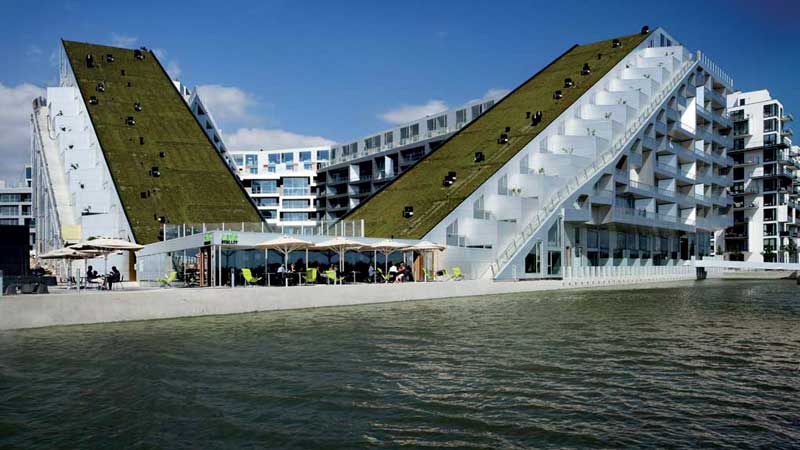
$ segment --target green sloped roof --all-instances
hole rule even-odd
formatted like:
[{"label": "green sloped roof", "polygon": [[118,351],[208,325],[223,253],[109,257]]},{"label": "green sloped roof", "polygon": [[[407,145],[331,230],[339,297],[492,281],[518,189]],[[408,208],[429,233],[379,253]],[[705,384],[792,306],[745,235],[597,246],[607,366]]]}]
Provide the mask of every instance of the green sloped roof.
[{"label": "green sloped roof", "polygon": [[[101,146],[104,156],[136,241],[143,244],[157,241],[161,224],[154,218],[164,216],[169,223],[258,222],[262,219],[241,185],[228,168],[206,135],[157,59],[150,51],[143,51],[144,60],[136,60],[133,50],[68,41],[63,41],[64,47]],[[93,55],[95,68],[87,68],[86,55]],[[161,176],[152,178],[149,174],[152,167],[158,167]],[[135,126],[126,125],[128,116],[135,117]],[[97,92],[98,82],[104,82],[105,92]],[[134,111],[135,102],[141,103],[142,112]],[[88,100],[94,95],[99,103],[93,106]],[[113,54],[113,62],[106,62],[106,54]],[[150,197],[142,198],[142,193],[148,193]],[[140,137],[144,137],[144,144],[140,145]]]},{"label": "green sloped roof", "polygon": [[[612,39],[581,46],[576,45],[518,87],[488,111],[452,136],[438,148],[345,216],[347,220],[364,220],[366,233],[371,236],[420,239],[442,220],[543,130],[649,35],[638,34],[619,38],[623,45],[612,49]],[[543,121],[535,127],[530,127],[531,120],[525,117],[527,112],[543,111]],[[449,171],[457,172],[457,180],[451,187],[442,187],[442,180]],[[506,127],[511,127],[509,144],[502,145],[497,142]],[[413,206],[415,215],[407,220],[401,216],[405,206]],[[475,151],[482,151],[486,159],[481,163],[474,163]],[[591,67],[591,75],[581,76],[581,70],[585,62]],[[577,85],[567,89],[563,88],[565,78],[571,78]],[[562,100],[553,100],[555,90],[562,90]]]}]

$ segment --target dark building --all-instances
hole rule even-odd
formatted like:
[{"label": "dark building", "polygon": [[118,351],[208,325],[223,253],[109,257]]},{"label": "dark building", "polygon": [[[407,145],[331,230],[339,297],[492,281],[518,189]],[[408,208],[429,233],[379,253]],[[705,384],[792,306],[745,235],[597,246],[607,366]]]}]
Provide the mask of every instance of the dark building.
[{"label": "dark building", "polygon": [[20,276],[29,274],[29,227],[24,225],[0,225],[0,270],[2,270],[4,276]]}]

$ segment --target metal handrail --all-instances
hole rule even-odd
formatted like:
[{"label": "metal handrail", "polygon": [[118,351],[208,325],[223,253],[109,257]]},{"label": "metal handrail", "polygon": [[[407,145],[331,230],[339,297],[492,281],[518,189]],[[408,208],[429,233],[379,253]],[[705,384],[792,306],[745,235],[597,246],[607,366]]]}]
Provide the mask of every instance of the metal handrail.
[{"label": "metal handrail", "polygon": [[684,77],[686,77],[698,62],[692,59],[688,59],[677,72],[631,123],[626,130],[611,146],[608,150],[602,153],[594,163],[582,170],[561,189],[557,193],[550,197],[550,201],[545,204],[510,242],[490,267],[494,274],[498,274],[501,267],[511,260],[514,255],[556,210],[560,204],[589,179],[602,170],[623,151],[627,142],[642,128],[649,117],[655,113],[658,108]]}]

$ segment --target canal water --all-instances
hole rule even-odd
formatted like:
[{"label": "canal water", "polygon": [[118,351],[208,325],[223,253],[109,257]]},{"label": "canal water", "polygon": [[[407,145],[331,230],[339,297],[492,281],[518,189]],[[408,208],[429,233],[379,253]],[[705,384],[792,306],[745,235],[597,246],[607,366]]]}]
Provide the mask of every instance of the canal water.
[{"label": "canal water", "polygon": [[708,280],[659,289],[571,291],[186,319],[57,328],[0,333],[0,448],[209,449],[236,448],[581,448],[788,448],[800,445],[800,288],[790,281],[737,282]]}]

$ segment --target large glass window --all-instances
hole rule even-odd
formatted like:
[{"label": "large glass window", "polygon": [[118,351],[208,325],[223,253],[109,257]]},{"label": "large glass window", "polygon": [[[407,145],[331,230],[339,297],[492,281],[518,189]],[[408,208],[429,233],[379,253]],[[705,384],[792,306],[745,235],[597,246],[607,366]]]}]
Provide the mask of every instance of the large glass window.
[{"label": "large glass window", "polygon": [[310,195],[309,179],[305,177],[287,177],[283,179],[283,195]]},{"label": "large glass window", "polygon": [[777,144],[777,134],[765,134],[763,139],[764,143],[764,145],[773,145]]},{"label": "large glass window", "polygon": [[244,156],[240,154],[234,154],[233,157],[234,163],[237,167],[242,168],[244,168]]},{"label": "large glass window", "polygon": [[310,161],[311,161],[312,157],[312,155],[311,151],[302,151],[300,152],[299,153],[299,160],[303,162]]},{"label": "large glass window", "polygon": [[0,216],[18,216],[19,214],[19,208],[16,206],[0,206]]},{"label": "large glass window", "polygon": [[0,202],[7,203],[16,203],[20,202],[21,198],[20,199],[20,194],[0,194]]},{"label": "large glass window", "polygon": [[389,145],[393,143],[393,136],[394,136],[392,131],[390,131],[385,133],[384,134],[384,140],[386,145]]},{"label": "large glass window", "polygon": [[251,189],[253,194],[262,194],[277,193],[277,180],[253,180],[252,182]]},{"label": "large glass window", "polygon": [[258,174],[258,156],[253,154],[248,154],[250,155],[246,155],[245,160],[246,170],[251,174]]},{"label": "large glass window", "polygon": [[286,152],[288,153],[281,153],[281,162],[284,163],[292,163],[294,158],[294,153],[290,152]]},{"label": "large glass window", "polygon": [[286,222],[292,222],[305,221],[309,220],[309,213],[305,212],[286,212],[281,214],[281,219]]},{"label": "large glass window", "polygon": [[256,197],[255,200],[258,206],[278,206],[278,198],[274,197],[260,198]]},{"label": "large glass window", "polygon": [[735,138],[733,142],[733,149],[736,150],[741,150],[745,149],[745,142],[744,138]]},{"label": "large glass window", "polygon": [[268,163],[272,165],[273,164],[279,164],[281,161],[281,155],[277,153],[273,153],[268,155]]},{"label": "large glass window", "polygon": [[327,150],[321,150],[317,151],[317,160],[320,161],[325,161],[329,159],[329,151]]},{"label": "large glass window", "polygon": [[457,126],[464,125],[467,121],[467,114],[466,109],[460,109],[456,111],[456,122]]},{"label": "large glass window", "polygon": [[15,219],[0,219],[0,225],[19,225],[18,219],[14,218]]},{"label": "large glass window", "polygon": [[308,208],[310,205],[310,201],[306,199],[284,199],[283,202],[283,208],[288,209],[297,209]]},{"label": "large glass window", "polygon": [[778,115],[778,105],[775,103],[770,104],[764,105],[763,110],[763,114],[765,118],[772,117],[774,117]]},{"label": "large glass window", "polygon": [[765,133],[770,132],[774,132],[778,131],[778,120],[773,118],[774,119],[770,119],[764,120],[764,131]]}]

